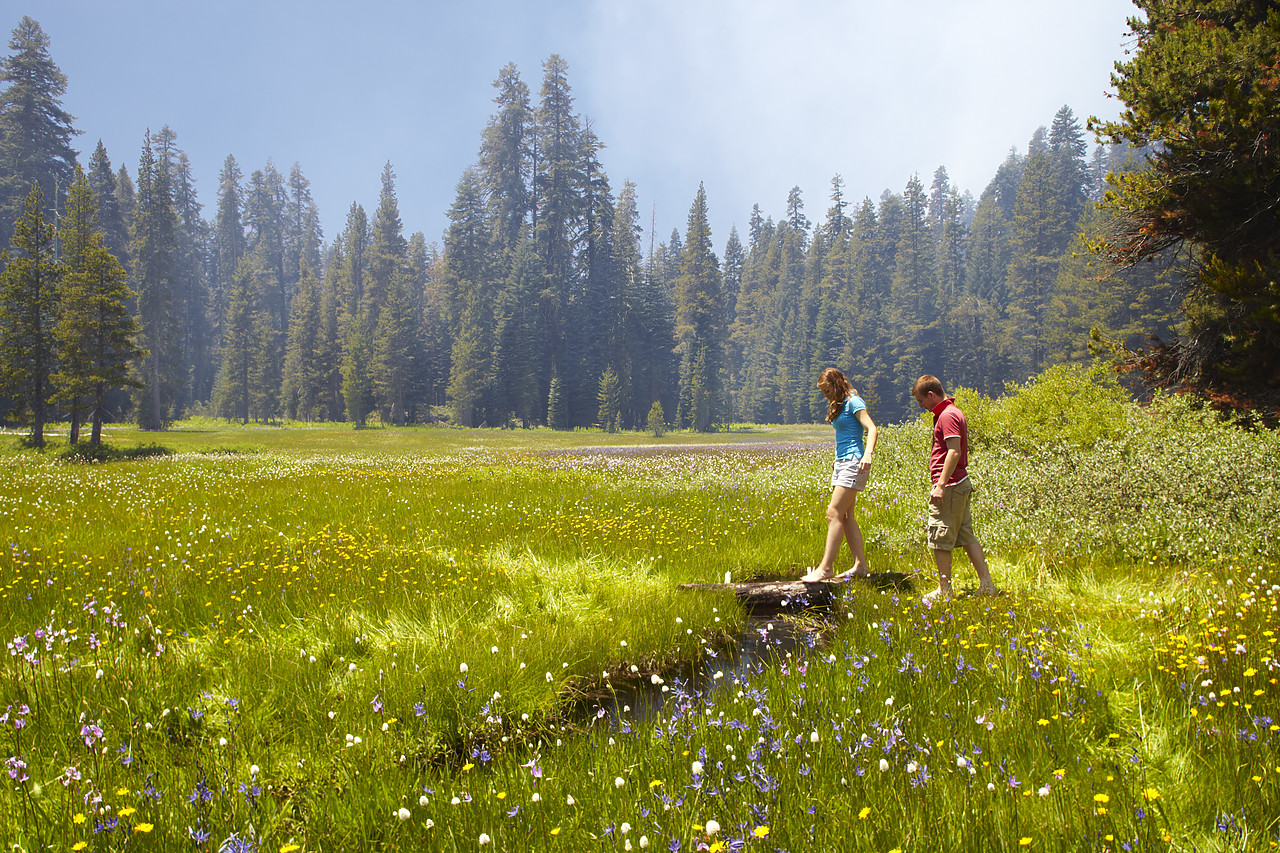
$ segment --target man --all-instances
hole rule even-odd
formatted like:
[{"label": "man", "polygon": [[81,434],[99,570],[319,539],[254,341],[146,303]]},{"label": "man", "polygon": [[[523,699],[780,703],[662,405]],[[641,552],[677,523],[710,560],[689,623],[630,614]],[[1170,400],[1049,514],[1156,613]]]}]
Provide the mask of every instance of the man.
[{"label": "man", "polygon": [[911,392],[920,408],[933,412],[933,436],[930,458],[930,473],[933,486],[929,497],[928,544],[932,550],[939,577],[939,588],[922,598],[927,605],[938,599],[949,600],[954,596],[952,586],[952,550],[958,546],[964,549],[975,569],[979,582],[979,594],[993,595],[997,592],[990,575],[983,549],[973,531],[970,504],[971,486],[967,472],[968,454],[967,421],[952,399],[946,396],[939,378],[925,374],[915,381]]}]

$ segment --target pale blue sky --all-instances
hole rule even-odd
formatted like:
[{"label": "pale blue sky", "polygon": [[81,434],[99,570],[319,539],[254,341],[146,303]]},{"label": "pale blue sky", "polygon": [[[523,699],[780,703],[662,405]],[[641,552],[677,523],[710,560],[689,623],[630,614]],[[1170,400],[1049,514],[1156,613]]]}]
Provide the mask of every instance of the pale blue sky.
[{"label": "pale blue sky", "polygon": [[802,0],[791,2],[699,0],[528,2],[473,0],[345,3],[332,0],[0,0],[0,24],[8,34],[24,13],[39,21],[51,40],[51,55],[70,80],[63,106],[77,117],[78,147],[87,157],[101,137],[114,164],[135,173],[144,132],[169,124],[191,160],[207,219],[216,207],[217,177],[227,154],[234,154],[246,176],[271,158],[284,174],[297,161],[311,182],[328,241],[337,235],[354,200],[374,210],[383,163],[392,161],[404,227],[439,242],[459,176],[475,160],[482,129],[494,108],[492,82],[506,63],[515,62],[536,101],[545,58],[556,52],[567,61],[576,107],[607,146],[600,156],[616,194],[626,179],[636,181],[645,228],[654,214],[659,241],[684,224],[700,180],[707,188],[715,248],[720,254],[732,224],[744,235],[752,204],[780,219],[790,187],[800,185],[811,221],[825,216],[832,175],[842,174],[850,201],[901,190],[915,172],[927,186],[936,167],[945,165],[954,183],[978,196],[1012,146],[1023,150],[1033,131],[1067,103],[1079,117],[1115,117],[1121,105],[1107,95],[1112,64],[1124,56],[1127,17],[1137,13],[1130,0],[899,0]]}]

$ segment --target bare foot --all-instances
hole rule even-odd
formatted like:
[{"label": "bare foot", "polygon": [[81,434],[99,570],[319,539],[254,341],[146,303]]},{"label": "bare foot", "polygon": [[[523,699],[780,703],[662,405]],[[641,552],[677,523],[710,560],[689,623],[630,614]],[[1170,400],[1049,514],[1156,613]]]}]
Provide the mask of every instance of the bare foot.
[{"label": "bare foot", "polygon": [[856,578],[867,578],[871,574],[868,567],[865,566],[860,568],[855,567],[837,575],[836,580],[843,581]]},{"label": "bare foot", "polygon": [[993,583],[992,584],[980,585],[977,591],[977,595],[992,596],[997,596],[1001,594],[1001,591],[995,587]]},{"label": "bare foot", "polygon": [[812,583],[825,582],[833,580],[834,574],[828,570],[813,568],[800,579],[804,583]]},{"label": "bare foot", "polygon": [[931,607],[935,602],[942,601],[951,601],[954,597],[952,590],[939,587],[933,591],[922,596],[921,601],[924,604]]}]

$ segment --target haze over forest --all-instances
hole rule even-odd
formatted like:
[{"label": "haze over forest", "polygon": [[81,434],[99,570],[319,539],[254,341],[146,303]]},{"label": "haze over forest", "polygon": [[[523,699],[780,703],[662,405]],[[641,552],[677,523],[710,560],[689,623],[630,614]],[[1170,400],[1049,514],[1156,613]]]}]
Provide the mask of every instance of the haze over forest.
[{"label": "haze over forest", "polygon": [[[902,186],[873,198],[850,198],[839,174],[819,193],[795,187],[779,210],[753,208],[742,231],[711,234],[709,211],[716,201],[699,187],[684,221],[666,231],[639,207],[637,185],[608,174],[602,152],[609,145],[577,109],[569,65],[553,54],[537,69],[497,68],[490,119],[476,131],[477,162],[458,177],[442,244],[404,231],[394,164],[385,164],[377,208],[351,204],[340,233],[326,236],[303,164],[241,163],[228,154],[212,199],[196,185],[182,136],[166,126],[151,129],[140,152],[109,152],[102,144],[78,159],[70,141],[85,129],[55,112],[49,174],[42,176],[49,220],[64,212],[77,158],[85,170],[107,246],[127,272],[147,360],[134,366],[139,389],[112,395],[107,415],[157,427],[190,412],[264,421],[280,419],[421,422],[447,418],[458,424],[644,427],[656,407],[668,423],[705,430],[727,422],[820,421],[825,409],[813,380],[825,365],[842,366],[886,420],[910,412],[906,386],[921,372],[945,373],[948,383],[994,393],[1055,363],[1088,360],[1090,329],[1123,344],[1167,331],[1178,315],[1179,281],[1165,264],[1101,276],[1079,239],[1108,225],[1095,207],[1105,174],[1140,162],[1134,151],[1091,146],[1081,118],[1066,104],[1014,148],[978,194],[955,186],[944,168],[903,176]],[[6,68],[33,67],[35,86],[58,105],[67,85],[40,24],[25,18],[15,29]],[[8,179],[0,203],[4,243],[8,245],[29,187]],[[14,127],[15,77],[9,74],[4,120]]]}]

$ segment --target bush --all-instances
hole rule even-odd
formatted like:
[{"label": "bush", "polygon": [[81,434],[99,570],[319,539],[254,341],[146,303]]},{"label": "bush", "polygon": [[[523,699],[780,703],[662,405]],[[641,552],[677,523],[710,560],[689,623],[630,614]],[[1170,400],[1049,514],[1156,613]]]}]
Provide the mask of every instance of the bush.
[{"label": "bush", "polygon": [[1066,364],[1052,367],[1022,385],[1007,383],[1005,396],[994,401],[962,388],[956,392],[957,405],[965,412],[970,424],[971,439],[988,445],[998,443],[1029,454],[1044,448],[1069,454],[1094,447],[1100,440],[1118,438],[1125,426],[1129,396],[1106,366],[1099,364],[1091,366]]},{"label": "bush", "polygon": [[60,461],[75,463],[97,463],[171,455],[174,451],[153,443],[129,448],[121,449],[102,444],[95,447],[87,443],[78,443],[67,448],[59,453],[57,457]]}]

